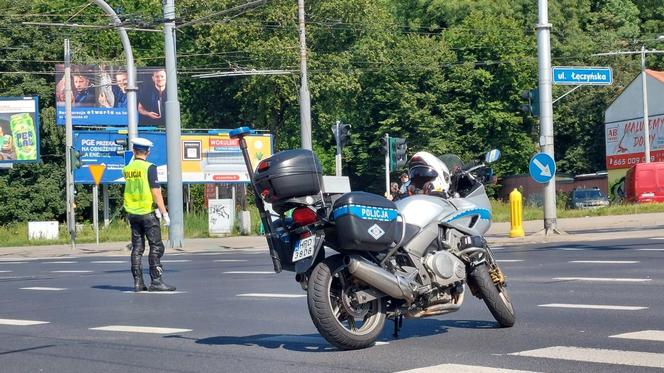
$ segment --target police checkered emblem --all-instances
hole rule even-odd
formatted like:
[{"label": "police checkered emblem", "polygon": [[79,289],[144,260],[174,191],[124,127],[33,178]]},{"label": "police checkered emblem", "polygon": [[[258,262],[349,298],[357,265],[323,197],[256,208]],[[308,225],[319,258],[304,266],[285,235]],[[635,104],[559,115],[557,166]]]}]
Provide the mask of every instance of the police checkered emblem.
[{"label": "police checkered emblem", "polygon": [[375,224],[368,229],[368,233],[376,240],[377,240],[385,234],[384,230],[380,228],[377,224]]}]

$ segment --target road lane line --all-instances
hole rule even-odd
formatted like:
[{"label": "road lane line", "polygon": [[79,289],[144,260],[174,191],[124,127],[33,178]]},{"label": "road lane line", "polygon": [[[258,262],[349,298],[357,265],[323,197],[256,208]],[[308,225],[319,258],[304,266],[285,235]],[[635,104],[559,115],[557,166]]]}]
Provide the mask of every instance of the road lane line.
[{"label": "road lane line", "polygon": [[522,262],[525,260],[519,259],[503,259],[501,260],[496,260],[496,262],[503,263],[511,263],[518,262]]},{"label": "road lane line", "polygon": [[636,261],[624,260],[622,261],[618,260],[614,261],[606,260],[578,260],[574,261],[569,261],[569,263],[574,263],[595,264],[633,264],[640,263],[640,261]]},{"label": "road lane line", "polygon": [[157,334],[173,334],[191,332],[191,329],[168,328],[156,327],[133,326],[125,325],[110,325],[108,326],[89,328],[91,330],[105,331],[124,332],[140,333]]},{"label": "road lane line", "polygon": [[501,368],[454,364],[440,364],[442,365],[431,366],[396,372],[397,373],[434,373],[443,372],[466,373],[492,373],[496,372],[505,373],[536,373],[532,371],[513,370]]},{"label": "road lane line", "polygon": [[13,271],[7,270],[0,270],[0,273],[10,273]]},{"label": "road lane line", "polygon": [[70,264],[79,263],[76,261],[50,261],[46,262],[43,262],[43,264]]},{"label": "road lane line", "polygon": [[219,260],[214,260],[214,262],[247,262],[247,260],[245,259],[217,259]]},{"label": "road lane line", "polygon": [[651,281],[651,279],[637,278],[602,278],[580,277],[556,277],[552,280],[571,281],[592,281],[603,282],[601,281],[608,282],[646,282]]},{"label": "road lane line", "polygon": [[94,271],[88,270],[54,270],[56,271],[51,271],[51,273],[91,273]]},{"label": "road lane line", "polygon": [[29,326],[34,325],[47,324],[51,322],[43,321],[28,320],[10,319],[0,319],[0,325],[4,325],[23,326]]},{"label": "road lane line", "polygon": [[161,263],[178,263],[191,262],[191,260],[187,259],[173,259],[171,260],[161,260]]},{"label": "road lane line", "polygon": [[653,341],[664,342],[664,331],[660,330],[647,330],[643,331],[628,333],[619,334],[610,336],[610,338],[618,338],[629,339],[642,340]]},{"label": "road lane line", "polygon": [[67,290],[67,288],[63,288],[47,287],[23,287],[25,288],[20,288],[20,290],[27,290],[46,291],[62,291]]},{"label": "road lane line", "polygon": [[225,272],[222,273],[226,274],[275,274],[275,272],[273,271],[229,271]]},{"label": "road lane line", "polygon": [[130,291],[123,291],[123,293],[132,294],[140,294],[161,295],[166,295],[181,294],[188,293],[185,291],[151,291],[153,292],[148,291],[144,291],[136,292],[132,290]]},{"label": "road lane line", "polygon": [[642,251],[664,251],[664,248],[643,248],[639,249],[637,249],[635,250]]},{"label": "road lane line", "polygon": [[250,297],[271,298],[302,298],[308,296],[305,294],[290,294],[268,293],[245,293],[243,294],[238,294],[235,296],[242,297]]},{"label": "road lane line", "polygon": [[623,365],[659,368],[664,368],[664,354],[658,353],[616,350],[562,346],[554,346],[552,347],[523,351],[509,354],[509,355],[555,359],[564,360]]},{"label": "road lane line", "polygon": [[582,251],[586,249],[581,248],[555,248],[555,250],[568,251]]},{"label": "road lane line", "polygon": [[577,304],[571,304],[553,303],[551,304],[546,304],[538,305],[538,307],[563,308],[589,309],[617,310],[631,311],[642,310],[648,309],[648,307],[636,306],[626,306],[604,305],[599,305]]},{"label": "road lane line", "polygon": [[29,263],[26,261],[0,261],[0,264],[24,264]]},{"label": "road lane line", "polygon": [[114,260],[105,260],[101,261],[92,261],[89,263],[96,264],[121,264],[128,263],[128,261]]},{"label": "road lane line", "polygon": [[652,237],[649,239],[656,240],[664,240],[664,237]]}]

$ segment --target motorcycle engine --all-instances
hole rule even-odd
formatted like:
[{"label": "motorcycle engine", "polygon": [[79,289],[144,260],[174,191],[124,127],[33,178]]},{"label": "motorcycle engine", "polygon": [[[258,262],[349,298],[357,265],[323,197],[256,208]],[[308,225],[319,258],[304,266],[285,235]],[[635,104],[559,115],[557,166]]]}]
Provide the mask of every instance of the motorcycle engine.
[{"label": "motorcycle engine", "polygon": [[460,259],[447,251],[438,251],[426,257],[424,264],[429,270],[433,274],[432,278],[432,282],[441,287],[449,286],[457,282],[465,280],[466,276],[465,265]]}]

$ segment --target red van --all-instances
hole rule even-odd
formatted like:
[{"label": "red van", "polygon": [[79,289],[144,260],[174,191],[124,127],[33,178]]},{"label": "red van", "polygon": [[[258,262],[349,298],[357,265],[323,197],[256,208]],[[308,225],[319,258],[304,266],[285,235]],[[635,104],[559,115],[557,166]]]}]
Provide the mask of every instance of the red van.
[{"label": "red van", "polygon": [[634,202],[664,202],[664,162],[652,162],[650,163],[639,163],[629,169],[625,178],[625,197],[627,201]]}]

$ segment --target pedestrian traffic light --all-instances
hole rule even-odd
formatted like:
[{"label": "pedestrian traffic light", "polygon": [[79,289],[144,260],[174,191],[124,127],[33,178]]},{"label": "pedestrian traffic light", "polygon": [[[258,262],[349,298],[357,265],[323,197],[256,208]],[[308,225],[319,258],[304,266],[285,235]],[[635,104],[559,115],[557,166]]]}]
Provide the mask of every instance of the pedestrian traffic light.
[{"label": "pedestrian traffic light", "polygon": [[337,120],[336,124],[331,127],[333,133],[337,144],[341,148],[345,147],[350,139],[350,131],[351,125],[349,124],[341,123]]},{"label": "pedestrian traffic light", "polygon": [[395,171],[402,167],[406,164],[406,158],[407,146],[406,139],[402,138],[389,138],[390,164],[391,171]]},{"label": "pedestrian traffic light", "polygon": [[80,169],[82,165],[81,160],[81,153],[73,147],[70,147],[70,154],[69,152],[70,158],[70,165],[72,173],[75,169]]},{"label": "pedestrian traffic light", "polygon": [[539,117],[540,113],[539,92],[539,88],[535,88],[527,91],[522,91],[521,98],[529,103],[521,105],[521,110],[525,113],[531,115],[535,117]]}]

